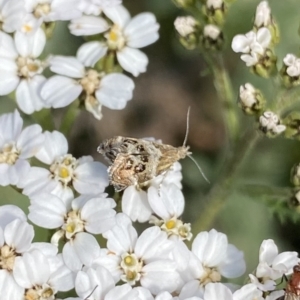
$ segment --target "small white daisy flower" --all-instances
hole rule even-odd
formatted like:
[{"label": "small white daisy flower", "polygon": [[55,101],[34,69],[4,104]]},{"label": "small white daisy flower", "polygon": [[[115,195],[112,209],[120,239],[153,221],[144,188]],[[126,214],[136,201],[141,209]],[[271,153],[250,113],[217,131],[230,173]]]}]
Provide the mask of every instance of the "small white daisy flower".
[{"label": "small white daisy flower", "polygon": [[[94,64],[109,52],[115,52],[118,61],[122,68],[135,76],[146,71],[148,60],[147,56],[137,48],[142,48],[155,42],[159,37],[158,32],[159,26],[154,15],[150,13],[142,13],[131,19],[129,13],[122,5],[117,5],[119,6],[103,9],[104,14],[114,23],[111,27],[103,18],[98,21],[94,18],[90,18],[90,26],[88,17],[72,21],[69,27],[72,33],[76,35],[84,35],[83,28],[86,28],[85,34],[90,35],[90,34],[101,33],[107,31],[104,36],[106,40],[103,42],[91,42],[94,46],[97,45],[97,50],[90,48],[90,55],[88,56],[93,58],[92,64]],[[89,28],[94,28],[92,33]]]},{"label": "small white daisy flower", "polygon": [[220,282],[222,277],[233,278],[240,276],[245,272],[246,267],[242,251],[240,251],[233,245],[228,243],[226,235],[213,229],[211,231],[199,233],[195,238],[192,245],[192,254],[189,263],[185,272],[190,274],[183,274],[187,277],[190,276],[190,280],[186,283],[182,289],[182,293],[185,297],[198,296],[202,296],[204,287],[210,282]]},{"label": "small white daisy flower", "polygon": [[0,185],[5,186],[12,184],[13,185],[17,185],[22,183],[22,179],[26,177],[31,167],[27,160],[35,155],[43,145],[44,141],[44,137],[42,133],[42,129],[40,125],[31,125],[22,130],[23,122],[18,111],[16,109],[15,112],[0,116]]},{"label": "small white daisy flower", "polygon": [[190,224],[183,223],[180,219],[184,209],[184,197],[181,190],[175,184],[171,184],[166,186],[164,184],[158,191],[155,187],[150,187],[148,191],[148,199],[150,206],[154,212],[160,219],[153,216],[151,222],[158,226],[160,226],[163,231],[167,232],[168,236],[174,236],[180,239],[185,240],[191,240],[192,236]]},{"label": "small white daisy flower", "polygon": [[74,19],[72,18],[77,18],[81,16],[81,11],[77,8],[78,0],[25,0],[25,6],[27,13],[32,14],[35,18],[44,20],[42,22],[52,22],[60,20],[64,21]]},{"label": "small white daisy flower", "polygon": [[45,80],[45,76],[41,75],[46,64],[38,59],[43,50],[46,42],[46,38],[43,30],[39,28],[33,33],[29,35],[20,31],[16,32],[14,36],[14,39],[5,33],[0,33],[0,39],[3,43],[0,43],[0,95],[7,95],[16,90],[16,100],[21,110],[28,114],[38,111],[45,107],[49,107],[42,100],[39,93],[39,89]]},{"label": "small white daisy flower", "polygon": [[[132,221],[137,221],[142,223],[150,220],[153,211],[148,202],[149,194],[148,196],[148,191],[141,190],[137,190],[135,186],[130,186],[125,189],[122,198],[122,211],[129,216]],[[167,186],[171,184],[175,185],[180,189],[182,188],[181,183],[182,177],[181,168],[181,164],[177,161],[167,172],[163,174],[156,177],[148,183],[148,189],[151,187],[155,188],[158,192],[163,186]]]},{"label": "small white daisy flower", "polygon": [[271,41],[271,34],[269,29],[262,27],[257,32],[251,31],[244,35],[239,34],[234,37],[232,41],[232,48],[234,52],[239,53],[245,53],[240,58],[245,62],[247,66],[252,66],[258,63],[259,59],[264,55],[266,50],[269,46]]},{"label": "small white daisy flower", "polygon": [[68,144],[66,138],[59,132],[55,131],[51,133],[47,131],[43,134],[45,138],[44,145],[36,155],[39,160],[48,165],[50,165],[48,170],[40,167],[32,167],[31,170],[19,186],[23,189],[23,194],[30,196],[34,195],[35,193],[48,192],[58,196],[65,201],[68,201],[74,198],[73,193],[73,188],[78,192],[82,194],[97,194],[103,192],[108,184],[108,177],[106,168],[102,163],[94,161],[91,156],[85,156],[77,159],[70,154],[68,154]]},{"label": "small white daisy flower", "polygon": [[107,194],[89,195],[82,195],[74,199],[71,203],[71,207],[62,200],[54,195],[46,193],[42,193],[34,196],[30,199],[31,203],[29,210],[30,212],[28,216],[32,222],[41,227],[51,229],[61,228],[66,239],[71,239],[77,232],[89,232],[93,234],[100,234],[112,228],[115,224],[115,210],[113,209],[116,205],[114,200],[110,198],[106,198]]},{"label": "small white daisy flower", "polygon": [[0,16],[1,28],[4,32],[11,33],[21,28],[22,20],[23,19],[26,13],[25,8],[23,1],[17,0],[2,0],[0,3]]},{"label": "small white daisy flower", "polygon": [[100,73],[93,69],[86,69],[82,61],[87,61],[88,59],[86,51],[86,47],[78,49],[77,58],[73,57],[67,57],[59,56],[53,57],[50,61],[50,69],[54,72],[59,74],[52,77],[46,81],[41,90],[41,94],[45,102],[50,106],[55,108],[64,107],[68,105],[79,97],[83,99],[86,109],[92,113],[97,120],[102,118],[101,109],[102,105],[112,109],[120,110],[124,108],[129,100],[131,100],[134,87],[134,82],[130,78],[123,74],[117,73],[112,73],[107,75]]},{"label": "small white daisy flower", "polygon": [[279,253],[278,249],[276,245],[273,240],[269,239],[262,242],[259,252],[259,263],[256,269],[255,276],[251,275],[250,277],[252,282],[258,285],[261,290],[266,291],[273,290],[276,288],[276,284],[275,280],[281,278],[285,274],[287,275],[293,273],[293,267],[299,263],[298,252],[285,252]]},{"label": "small white daisy flower", "polygon": [[292,54],[288,54],[284,57],[283,61],[286,67],[287,67],[286,72],[289,76],[293,77],[297,77],[300,76],[300,58],[299,58]]},{"label": "small white daisy flower", "polygon": [[22,257],[17,257],[15,260],[14,277],[16,281],[23,289],[24,299],[54,299],[55,294],[60,291],[68,291],[74,287],[73,274],[63,263],[61,256],[49,257],[45,256],[40,250],[34,250],[24,254]]},{"label": "small white daisy flower", "polygon": [[266,133],[269,132],[272,134],[278,135],[286,130],[286,126],[282,124],[280,124],[280,119],[278,115],[273,112],[269,111],[265,111],[260,117],[259,120],[260,126],[262,131]]},{"label": "small white daisy flower", "polygon": [[33,226],[27,223],[25,214],[18,207],[11,205],[0,206],[0,218],[1,222],[0,233],[0,285],[1,295],[5,295],[5,299],[22,299],[23,289],[14,279],[14,274],[16,258],[19,257],[30,250],[34,236]]},{"label": "small white daisy flower", "polygon": [[124,214],[118,214],[116,218],[117,225],[102,235],[107,239],[107,247],[109,251],[106,256],[101,257],[97,263],[109,269],[117,282],[121,280],[133,286],[138,284],[147,289],[154,295],[162,291],[172,292],[176,290],[180,281],[179,275],[176,269],[176,263],[169,258],[173,247],[173,242],[169,240],[166,233],[161,231],[159,227],[152,227],[147,229],[138,237],[136,231],[132,225],[130,219]]},{"label": "small white daisy flower", "polygon": [[122,0],[78,0],[78,9],[83,13],[86,15],[93,15],[97,16],[100,15],[103,10],[103,9],[121,4]]}]

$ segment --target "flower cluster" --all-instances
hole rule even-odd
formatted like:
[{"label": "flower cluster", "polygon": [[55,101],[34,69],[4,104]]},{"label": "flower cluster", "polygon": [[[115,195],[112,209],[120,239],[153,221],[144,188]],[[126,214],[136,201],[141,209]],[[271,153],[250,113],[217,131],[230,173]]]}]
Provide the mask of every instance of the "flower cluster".
[{"label": "flower cluster", "polygon": [[[79,104],[94,115],[98,119],[102,118],[101,109],[102,105],[115,110],[123,109],[132,97],[134,86],[133,80],[125,74],[121,74],[123,70],[136,76],[146,71],[148,60],[147,56],[139,49],[155,42],[158,38],[158,32],[159,26],[153,14],[149,13],[142,13],[131,19],[128,12],[119,1],[89,0],[64,0],[60,1],[50,0],[25,0],[17,1],[4,1],[0,6],[0,13],[3,24],[0,38],[0,95],[7,95],[15,91],[16,100],[20,109],[27,114],[31,114],[44,108],[56,108],[68,106],[74,100],[79,99]],[[47,40],[54,30],[54,24],[58,21],[70,21],[69,29],[72,34],[81,36],[96,35],[100,41],[87,42],[79,48],[76,57],[66,57],[57,55],[44,58],[43,53]],[[59,74],[47,79],[43,74],[48,66],[53,73]]]},{"label": "flower cluster", "polygon": [[[174,23],[175,28],[180,36],[179,40],[184,47],[188,49],[195,49],[200,43],[200,46],[207,50],[218,51],[222,49],[224,41],[222,30],[228,8],[228,5],[222,0],[205,0],[201,8],[202,15],[200,19],[199,15],[194,17],[190,16],[182,17],[177,17]],[[192,5],[195,11],[199,10],[196,3],[195,3]],[[191,9],[189,6],[189,12]]]},{"label": "flower cluster", "polygon": [[246,35],[239,34],[234,37],[232,41],[232,50],[237,53],[242,53],[241,58],[252,71],[262,77],[268,77],[275,73],[277,59],[273,52],[273,47],[274,43],[278,42],[279,37],[276,35],[278,34],[276,30],[277,26],[274,21],[267,1],[262,1],[257,7],[255,17],[253,30],[245,34]]},{"label": "flower cluster", "polygon": [[[0,187],[11,187],[29,199],[28,216],[16,205],[0,205],[0,300],[18,300],[29,299],[44,300],[65,299],[124,300],[129,299],[158,300],[183,299],[204,300],[274,300],[283,295],[285,291],[275,288],[282,277],[291,274],[300,261],[296,252],[279,252],[274,240],[264,240],[260,247],[257,267],[242,286],[233,285],[230,281],[243,275],[247,269],[243,252],[229,242],[227,235],[214,229],[194,233],[192,225],[184,221],[183,216],[186,203],[181,184],[182,176],[180,163],[176,162],[168,170],[146,182],[142,187],[132,185],[112,197],[108,193],[109,180],[107,167],[90,156],[75,157],[69,150],[68,140],[60,130],[47,130],[38,124],[23,126],[27,121],[16,108],[13,112],[0,115]],[[154,43],[158,38],[159,26],[153,13],[142,13],[132,18],[120,0],[3,0],[0,4],[1,27],[0,36],[0,95],[15,94],[18,107],[27,115],[45,108],[59,108],[67,106],[77,99],[97,120],[102,118],[101,105],[113,109],[123,109],[132,97],[134,85],[131,75],[136,76],[146,71],[149,58],[139,49]],[[197,7],[201,18],[188,17],[177,19],[175,25],[185,46],[190,49],[200,44],[202,49],[221,50],[223,43],[223,26],[228,8],[227,2],[220,0],[207,0]],[[273,64],[271,47],[275,42],[276,25],[272,17],[267,2],[263,1],[257,8],[253,31],[243,36],[234,37],[233,48],[243,53],[242,59],[256,70],[267,70],[267,60]],[[240,87],[239,105],[247,114],[256,115],[261,130],[272,137],[297,126],[296,115],[284,124],[279,114],[265,108],[265,99],[260,91],[248,83]],[[78,36],[92,36],[89,41],[80,46],[75,57],[58,55],[43,56],[43,51],[57,21],[68,21],[71,34]],[[290,54],[284,60],[285,65],[281,75],[293,77],[294,86],[300,75],[298,58]],[[49,233],[44,242],[34,242],[37,226]],[[195,0],[173,0],[185,9],[196,7]],[[299,187],[300,170],[298,165],[294,170],[293,183]],[[53,75],[49,78],[42,74],[48,66]],[[137,229],[136,223],[147,223]]]},{"label": "flower cluster", "polygon": [[[280,71],[277,68],[275,55],[273,54],[274,46],[279,40],[278,28],[272,16],[270,7],[267,1],[262,1],[257,7],[254,21],[253,30],[244,35],[239,34],[234,37],[232,41],[232,47],[233,51],[242,53],[241,58],[252,71],[259,76],[267,78],[276,74],[280,73],[281,84],[287,88],[295,87],[300,84],[300,59],[292,54],[287,54],[283,60],[283,65]],[[289,138],[297,138],[299,134],[299,114],[293,112],[284,118],[281,114],[280,110],[282,109],[280,100],[275,104],[267,104],[272,101],[266,101],[260,90],[253,87],[249,82],[244,85],[240,86],[239,100],[238,103],[243,112],[249,115],[253,115],[257,118],[258,124],[258,128],[269,137],[274,137],[283,134]]]},{"label": "flower cluster", "polygon": [[[255,273],[249,275],[252,282],[233,292],[221,282],[225,279],[240,277],[245,271],[246,266],[242,252],[228,242],[226,235],[214,229],[196,234],[190,250],[183,241],[192,239],[191,225],[183,222],[181,218],[184,209],[185,201],[181,189],[181,177],[180,164],[176,163],[168,173],[154,178],[144,190],[138,190],[133,185],[125,189],[122,199],[122,212],[116,212],[116,201],[103,192],[108,183],[106,168],[100,162],[94,162],[90,156],[77,159],[68,153],[68,144],[64,136],[59,132],[42,132],[40,125],[32,125],[22,129],[22,119],[17,111],[0,116],[1,131],[0,135],[4,137],[1,147],[1,169],[10,176],[0,176],[5,179],[0,185],[16,185],[30,200],[28,219],[34,224],[52,231],[51,243],[33,243],[34,233],[33,227],[28,224],[26,215],[17,207],[9,205],[0,207],[0,285],[8,298],[17,300],[32,297],[38,299],[54,299],[58,293],[68,291],[74,288],[80,298],[108,299],[122,292],[122,298],[139,295],[148,299],[170,296],[175,293],[181,299],[195,297],[199,299],[215,299],[224,294],[225,299],[240,299],[249,294],[263,298],[263,292],[269,295],[273,292],[276,280],[289,273],[299,260],[296,252],[285,252],[279,255],[276,245],[270,240],[263,242],[260,252],[259,264]],[[152,225],[139,234],[131,221],[148,222]],[[31,166],[28,159],[33,156],[47,167]],[[95,236],[100,234],[105,241],[105,246],[101,248]]]}]

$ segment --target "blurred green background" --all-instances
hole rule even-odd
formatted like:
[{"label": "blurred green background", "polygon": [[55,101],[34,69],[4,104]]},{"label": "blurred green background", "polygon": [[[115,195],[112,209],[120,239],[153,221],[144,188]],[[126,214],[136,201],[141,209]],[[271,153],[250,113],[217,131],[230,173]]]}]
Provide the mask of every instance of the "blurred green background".
[{"label": "blurred green background", "polygon": [[[211,185],[206,183],[193,163],[188,159],[183,160],[183,189],[186,199],[185,221],[193,223],[199,216],[204,196],[214,184],[214,180],[222,165],[221,154],[226,143],[225,131],[222,119],[222,108],[217,98],[211,75],[202,76],[206,69],[204,61],[196,51],[186,51],[177,41],[173,26],[176,17],[185,14],[169,1],[163,0],[123,0],[124,4],[133,15],[145,11],[150,11],[155,14],[161,27],[159,41],[143,50],[149,57],[149,64],[147,72],[134,79],[136,86],[133,98],[123,111],[112,111],[103,107],[103,119],[98,121],[89,113],[82,111],[77,119],[68,137],[70,144],[70,151],[74,156],[91,155],[97,160],[104,161],[96,151],[97,145],[104,139],[117,135],[137,137],[154,137],[174,146],[180,146],[183,142],[186,126],[186,111],[191,105],[190,128],[188,144],[208,178],[212,181]],[[258,251],[262,240],[271,238],[275,240],[281,251],[300,251],[300,223],[287,222],[282,224],[262,202],[260,197],[250,197],[236,189],[230,197],[211,227],[227,234],[229,241],[244,251],[249,273],[254,269],[258,261]],[[249,156],[243,167],[239,182],[269,185],[279,187],[291,186],[289,182],[290,168],[296,163],[300,162],[300,142],[280,138],[272,139],[263,138]],[[249,82],[261,89],[270,102],[274,97],[272,83],[268,80],[259,78],[249,72],[244,64],[230,48],[230,42],[233,36],[239,33],[245,33],[251,30],[253,18],[258,1],[250,0],[237,0],[230,9],[225,27],[227,45],[224,55],[225,63],[232,79],[236,97],[240,85]],[[299,54],[300,39],[298,33],[300,14],[299,0],[270,0],[272,12],[280,27],[281,39],[276,51],[280,68],[282,59],[288,53]],[[84,42],[82,38],[71,36],[68,31],[66,23],[60,23],[55,30],[54,35],[47,45],[44,56],[48,54],[75,55],[77,48]],[[15,203],[27,211],[29,200],[9,187],[0,187],[0,204]],[[7,97],[1,97],[0,104],[1,113],[12,111],[17,105]],[[254,121],[250,118],[245,116],[239,111],[241,133]],[[45,231],[40,230],[38,238],[47,239]],[[64,110],[55,111],[55,116],[58,120]],[[31,116],[25,116],[28,125],[33,122]],[[197,228],[192,231],[197,234]]]}]

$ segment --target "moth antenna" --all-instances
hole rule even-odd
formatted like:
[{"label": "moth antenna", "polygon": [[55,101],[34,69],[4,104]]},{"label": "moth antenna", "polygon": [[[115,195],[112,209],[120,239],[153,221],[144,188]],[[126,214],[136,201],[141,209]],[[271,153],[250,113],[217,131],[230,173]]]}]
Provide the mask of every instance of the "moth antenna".
[{"label": "moth antenna", "polygon": [[190,105],[188,108],[187,114],[187,118],[186,131],[184,140],[183,145],[183,147],[186,147],[187,138],[188,138],[189,129],[189,125],[190,109]]},{"label": "moth antenna", "polygon": [[206,176],[205,175],[203,171],[199,165],[193,157],[189,154],[187,156],[194,162],[201,174],[205,180],[206,182],[210,184],[210,182]]}]

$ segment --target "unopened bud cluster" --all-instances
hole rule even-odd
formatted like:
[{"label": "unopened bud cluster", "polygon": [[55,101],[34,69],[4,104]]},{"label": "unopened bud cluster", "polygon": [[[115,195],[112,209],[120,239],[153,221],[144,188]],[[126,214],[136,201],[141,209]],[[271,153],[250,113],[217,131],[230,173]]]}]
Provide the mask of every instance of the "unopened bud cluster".
[{"label": "unopened bud cluster", "polygon": [[267,78],[275,74],[277,70],[276,66],[277,58],[274,52],[274,44],[279,42],[279,35],[276,23],[272,17],[269,5],[267,1],[262,1],[258,6],[256,11],[254,24],[252,30],[245,34],[239,34],[234,37],[232,43],[232,50],[237,53],[242,53],[241,58],[246,64],[246,66],[250,67],[252,72],[262,77]]},{"label": "unopened bud cluster", "polygon": [[[207,50],[218,51],[222,50],[224,42],[224,38],[222,30],[228,8],[228,5],[222,0],[206,0],[202,2],[201,10],[202,16],[197,18],[190,16],[177,18],[174,23],[176,29],[179,35],[179,39],[182,45],[187,49],[194,49],[199,46],[203,49]],[[185,9],[193,7],[197,12],[199,3],[191,1],[178,0],[174,0],[177,5]]]}]

